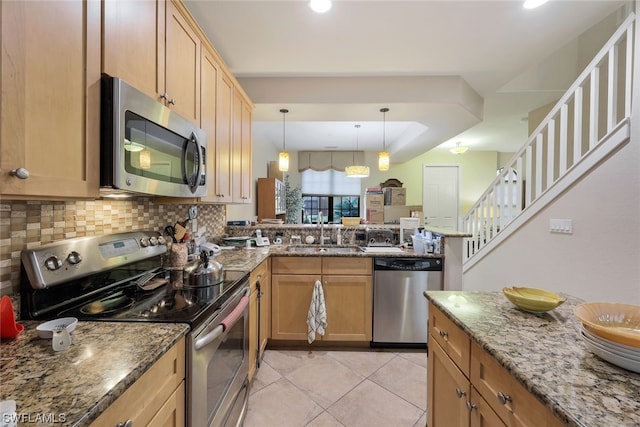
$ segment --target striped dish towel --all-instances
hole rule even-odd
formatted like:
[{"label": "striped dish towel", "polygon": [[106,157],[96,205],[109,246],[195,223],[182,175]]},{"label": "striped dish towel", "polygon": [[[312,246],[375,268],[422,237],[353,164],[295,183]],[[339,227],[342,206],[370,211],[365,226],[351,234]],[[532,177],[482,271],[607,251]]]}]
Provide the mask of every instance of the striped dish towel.
[{"label": "striped dish towel", "polygon": [[324,294],[321,282],[318,279],[315,283],[307,318],[308,332],[308,342],[311,344],[315,339],[316,333],[323,336],[327,325],[327,319]]}]

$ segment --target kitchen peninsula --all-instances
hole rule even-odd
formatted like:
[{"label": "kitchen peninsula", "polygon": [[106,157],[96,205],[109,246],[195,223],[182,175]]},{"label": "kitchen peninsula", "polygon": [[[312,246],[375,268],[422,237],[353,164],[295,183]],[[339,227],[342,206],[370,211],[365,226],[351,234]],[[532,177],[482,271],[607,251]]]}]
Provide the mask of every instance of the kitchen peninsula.
[{"label": "kitchen peninsula", "polygon": [[[444,411],[433,405],[433,401],[447,392],[437,382],[442,371],[433,372],[446,365],[452,368],[448,371],[461,374],[456,378],[463,383],[455,400],[457,390],[451,390],[451,401],[459,401],[463,409],[460,413],[469,418],[480,416],[484,419],[497,419],[498,424],[512,425],[519,416],[516,412],[538,404],[539,410],[531,416],[542,417],[533,425],[608,426],[640,426],[640,375],[609,364],[591,353],[580,338],[580,321],[573,315],[573,310],[582,300],[566,295],[568,301],[551,312],[538,315],[522,311],[513,306],[500,292],[469,292],[427,291],[424,296],[430,301],[429,370],[428,407],[429,427],[440,427],[434,419],[442,420]],[[514,394],[509,394],[503,389],[492,389],[490,376],[499,377],[503,384],[511,384]],[[455,341],[466,346],[466,350],[448,352],[444,347],[456,348]],[[463,389],[465,382],[469,392]]]}]

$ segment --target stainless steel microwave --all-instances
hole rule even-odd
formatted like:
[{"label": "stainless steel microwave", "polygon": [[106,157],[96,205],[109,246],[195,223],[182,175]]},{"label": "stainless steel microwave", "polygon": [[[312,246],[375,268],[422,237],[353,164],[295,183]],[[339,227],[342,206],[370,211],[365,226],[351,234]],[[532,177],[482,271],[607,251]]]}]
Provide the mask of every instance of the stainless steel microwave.
[{"label": "stainless steel microwave", "polygon": [[103,75],[101,85],[101,188],[105,190],[113,190],[159,196],[180,197],[199,197],[206,195],[206,133],[196,125],[185,119],[161,103],[136,89],[119,78]]}]

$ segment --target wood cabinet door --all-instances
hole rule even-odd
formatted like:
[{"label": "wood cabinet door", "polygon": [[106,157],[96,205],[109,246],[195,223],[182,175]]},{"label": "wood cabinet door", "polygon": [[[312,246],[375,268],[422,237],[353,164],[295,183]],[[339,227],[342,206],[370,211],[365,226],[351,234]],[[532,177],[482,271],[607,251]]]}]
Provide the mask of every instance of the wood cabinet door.
[{"label": "wood cabinet door", "polygon": [[259,272],[258,279],[260,282],[260,288],[262,293],[260,298],[260,321],[259,330],[260,339],[258,345],[258,357],[261,358],[269,339],[271,336],[271,282],[270,259],[266,259],[261,265],[261,271]]},{"label": "wood cabinet door", "polygon": [[429,304],[429,332],[435,341],[441,346],[464,374],[469,376],[470,353],[470,337],[448,318],[431,301]]},{"label": "wood cabinet door", "polygon": [[[1,66],[0,135],[0,192],[4,196],[51,198],[74,198],[97,197],[99,193],[99,157],[100,35],[101,11],[99,2],[2,1],[0,5],[2,48]],[[10,171],[21,169],[24,179],[10,175]]]},{"label": "wood cabinet door", "polygon": [[166,39],[164,68],[165,72],[165,91],[169,100],[164,101],[174,110],[185,118],[195,123],[200,123],[200,74],[201,42],[196,33],[178,9],[170,1],[166,1]]},{"label": "wood cabinet door", "polygon": [[103,0],[103,72],[122,79],[139,90],[156,99],[164,92],[164,63],[165,9],[166,2],[162,0],[141,1],[137,0]]},{"label": "wood cabinet door", "polygon": [[201,202],[217,202],[216,190],[216,149],[217,145],[216,141],[217,103],[217,84],[219,76],[220,67],[214,55],[207,49],[203,48],[201,62],[201,82],[200,127],[206,132],[207,138],[206,168],[207,190],[207,194],[201,198]]},{"label": "wood cabinet door", "polygon": [[254,182],[253,184],[252,165],[252,107],[250,103],[243,99],[241,118],[241,168],[242,172],[241,177],[241,197],[242,203],[250,203],[252,199]]},{"label": "wood cabinet door", "polygon": [[231,156],[232,180],[232,199],[234,203],[243,203],[242,192],[242,177],[243,173],[242,164],[242,98],[239,92],[234,90],[233,94],[232,109],[232,133]]},{"label": "wood cabinet door", "polygon": [[327,317],[327,329],[322,341],[371,341],[372,335],[372,276],[347,276],[323,275],[322,279]]},{"label": "wood cabinet door", "polygon": [[307,316],[313,292],[313,288],[316,280],[320,279],[320,275],[272,275],[271,283],[272,297],[271,301],[272,313],[271,325],[272,325],[271,337],[275,340],[307,340]]},{"label": "wood cabinet door", "polygon": [[214,189],[214,193],[217,202],[232,202],[232,177],[231,158],[232,136],[232,120],[233,84],[230,78],[223,72],[219,72],[218,76],[217,93],[216,118],[216,160],[215,164],[216,184]]},{"label": "wood cabinet door", "polygon": [[470,408],[470,427],[506,427],[506,424],[498,416],[487,402],[482,397],[474,387],[471,387]]},{"label": "wood cabinet door", "polygon": [[184,427],[186,423],[185,406],[185,384],[184,380],[169,398],[151,420],[148,425],[151,426],[176,427]]},{"label": "wood cabinet door", "polygon": [[253,288],[253,283],[251,283],[252,290],[250,295],[249,304],[249,342],[248,347],[249,369],[248,377],[250,382],[255,374],[258,354],[258,300],[257,302],[258,295],[258,291]]},{"label": "wood cabinet door", "polygon": [[466,376],[462,373],[436,341],[429,339],[429,346],[428,368],[427,379],[427,426],[432,427],[469,427],[469,411],[467,407],[467,403],[470,396],[470,383]]}]

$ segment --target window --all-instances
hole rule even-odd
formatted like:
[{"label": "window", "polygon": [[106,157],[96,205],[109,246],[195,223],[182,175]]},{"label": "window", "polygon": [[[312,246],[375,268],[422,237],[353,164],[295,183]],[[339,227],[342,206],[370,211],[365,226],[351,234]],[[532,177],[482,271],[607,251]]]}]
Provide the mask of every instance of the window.
[{"label": "window", "polygon": [[307,170],[302,173],[302,183],[301,187],[303,200],[303,223],[317,223],[319,212],[323,213],[322,221],[326,223],[340,223],[342,217],[360,217],[360,179],[349,178],[345,177],[344,172],[331,169],[323,172]]}]

